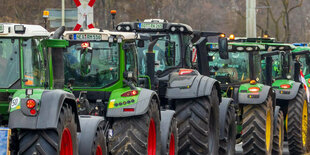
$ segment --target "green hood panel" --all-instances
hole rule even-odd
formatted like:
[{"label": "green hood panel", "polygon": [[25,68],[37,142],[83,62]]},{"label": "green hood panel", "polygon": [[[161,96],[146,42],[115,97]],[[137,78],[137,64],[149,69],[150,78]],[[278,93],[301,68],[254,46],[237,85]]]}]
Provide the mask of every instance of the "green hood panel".
[{"label": "green hood panel", "polygon": [[273,88],[280,89],[284,89],[279,86],[286,84],[287,84],[291,86],[289,89],[291,89],[293,85],[295,82],[295,81],[284,79],[280,79],[282,80],[276,80],[272,85]]},{"label": "green hood panel", "polygon": [[137,88],[138,92],[139,92],[138,95],[135,96],[123,97],[121,95],[126,92],[130,91],[132,90],[128,87],[124,88],[117,89],[113,91],[112,92],[110,97],[109,100],[108,108],[111,109],[116,108],[120,108],[137,103],[141,88]]},{"label": "green hood panel", "polygon": [[253,85],[249,83],[244,84],[240,85],[239,89],[239,93],[251,93],[248,89],[252,87],[256,87],[260,88],[260,91],[258,92],[261,92],[264,85],[259,83],[257,83]]}]

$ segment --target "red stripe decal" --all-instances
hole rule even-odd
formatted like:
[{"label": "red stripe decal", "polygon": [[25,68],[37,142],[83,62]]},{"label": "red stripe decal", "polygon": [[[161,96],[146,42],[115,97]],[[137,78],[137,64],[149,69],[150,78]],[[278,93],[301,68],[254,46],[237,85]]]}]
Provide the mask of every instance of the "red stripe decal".
[{"label": "red stripe decal", "polygon": [[88,27],[90,29],[94,28],[94,25],[93,24],[89,24]]},{"label": "red stripe decal", "polygon": [[93,6],[96,0],[90,0],[88,4],[90,7],[94,7]]},{"label": "red stripe decal", "polygon": [[81,27],[80,23],[79,25],[78,23],[73,30],[74,31],[79,31]]}]

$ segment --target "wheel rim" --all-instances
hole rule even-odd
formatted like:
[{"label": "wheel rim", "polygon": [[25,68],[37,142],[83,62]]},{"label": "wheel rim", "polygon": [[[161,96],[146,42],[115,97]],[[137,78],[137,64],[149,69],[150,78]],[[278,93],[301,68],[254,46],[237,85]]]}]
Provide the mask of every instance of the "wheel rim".
[{"label": "wheel rim", "polygon": [[[282,144],[282,127],[280,127],[279,130],[279,148],[281,148]],[[282,124],[281,123],[281,125],[282,125]]]},{"label": "wheel rim", "polygon": [[286,116],[285,123],[285,128],[287,132],[288,130],[288,113]]},{"label": "wheel rim", "polygon": [[156,129],[155,124],[153,118],[150,121],[149,129],[148,144],[148,155],[155,155],[156,153]]},{"label": "wheel rim", "polygon": [[270,145],[271,131],[271,114],[270,110],[268,110],[266,120],[266,149],[268,153],[270,149]]},{"label": "wheel rim", "polygon": [[175,143],[174,134],[172,133],[170,138],[169,151],[169,155],[174,155],[175,153]]},{"label": "wheel rim", "polygon": [[303,110],[302,115],[303,113],[302,120],[302,136],[303,146],[307,145],[306,144],[307,134],[307,127],[308,121],[307,123],[308,118],[307,111],[307,102],[305,99],[303,106]]},{"label": "wheel rim", "polygon": [[65,128],[63,131],[62,135],[61,144],[60,155],[73,155],[72,139],[70,131],[68,128]]},{"label": "wheel rim", "polygon": [[[215,129],[216,131],[215,126],[215,121],[210,121],[209,126],[209,131],[208,138],[209,136],[208,140],[209,148],[209,153],[212,154],[213,154],[214,150],[213,146],[214,148],[215,133],[216,133]],[[211,112],[210,116],[211,114],[210,120],[217,120],[212,116],[214,116],[213,113],[212,109],[211,111]]]},{"label": "wheel rim", "polygon": [[98,145],[96,149],[96,155],[102,155],[102,149],[100,145]]}]

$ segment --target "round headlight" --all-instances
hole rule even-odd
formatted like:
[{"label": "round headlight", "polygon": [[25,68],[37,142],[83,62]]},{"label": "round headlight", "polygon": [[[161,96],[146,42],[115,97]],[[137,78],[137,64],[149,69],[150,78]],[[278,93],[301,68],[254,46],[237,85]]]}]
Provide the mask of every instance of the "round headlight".
[{"label": "round headlight", "polygon": [[125,30],[126,28],[126,31],[128,31],[130,30],[130,26],[126,26]]},{"label": "round headlight", "polygon": [[180,31],[183,32],[185,30],[184,27],[180,27]]},{"label": "round headlight", "polygon": [[176,27],[171,27],[171,31],[173,32],[176,31]]},{"label": "round headlight", "polygon": [[120,31],[122,27],[120,25],[119,27],[118,25],[117,30]]},{"label": "round headlight", "polygon": [[243,51],[244,49],[244,47],[237,47],[238,52],[239,51]]},{"label": "round headlight", "polygon": [[279,50],[284,50],[286,48],[284,47],[279,47]]},{"label": "round headlight", "polygon": [[249,51],[253,51],[253,47],[247,47],[246,50]]}]

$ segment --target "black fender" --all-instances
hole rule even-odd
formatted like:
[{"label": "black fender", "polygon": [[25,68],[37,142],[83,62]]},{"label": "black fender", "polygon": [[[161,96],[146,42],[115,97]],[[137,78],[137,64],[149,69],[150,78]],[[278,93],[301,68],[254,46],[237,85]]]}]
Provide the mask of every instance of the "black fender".
[{"label": "black fender", "polygon": [[162,118],[160,122],[161,139],[161,147],[162,145],[161,150],[161,151],[163,155],[167,151],[165,146],[167,146],[169,130],[171,125],[172,118],[174,117],[175,113],[175,111],[171,110],[163,110],[165,111],[161,111],[161,116]]},{"label": "black fender", "polygon": [[92,142],[94,138],[97,131],[97,129],[99,126],[103,126],[103,129],[106,129],[106,125],[107,125],[106,121],[104,118],[104,117],[99,116],[81,115],[79,118],[81,127],[81,131],[78,135],[79,153],[81,155],[86,154],[84,155],[89,154],[91,153],[92,145],[94,145]]},{"label": "black fender", "polygon": [[[300,82],[294,82],[292,88],[290,89],[275,89],[276,95],[276,99],[287,100],[291,100],[295,98],[297,94],[299,89],[302,85]],[[281,92],[282,90],[282,94]]]},{"label": "black fender", "polygon": [[222,101],[219,106],[219,110],[220,114],[219,117],[220,133],[219,132],[220,136],[220,140],[224,139],[225,137],[225,131],[224,131],[226,123],[226,119],[229,106],[233,106],[231,105],[234,104],[234,100],[231,98],[222,98]]},{"label": "black fender", "polygon": [[[61,107],[63,106],[63,102],[69,104],[72,108],[74,114],[75,112],[75,120],[77,124],[77,131],[80,131],[80,125],[77,112],[77,107],[74,95],[63,90],[45,90],[42,94],[40,101],[40,108],[37,114],[38,115],[33,116],[25,115],[23,112],[24,108],[28,108],[25,106],[21,106],[21,109],[17,110],[14,111],[10,113],[9,122],[9,127],[13,129],[15,128],[32,129],[46,129],[50,128],[55,129],[57,128]],[[21,101],[27,101],[22,99],[21,99]],[[26,103],[22,103],[20,104],[24,104]]]},{"label": "black fender", "polygon": [[[145,114],[147,112],[152,99],[156,99],[157,101],[158,107],[160,107],[159,103],[159,98],[156,92],[152,90],[141,88],[138,99],[137,103],[121,108],[109,108],[108,107],[106,116],[109,117],[125,117],[141,115]],[[134,112],[124,112],[123,109],[126,108],[134,108]]]},{"label": "black fender", "polygon": [[166,98],[171,99],[185,99],[196,98],[204,96],[208,96],[211,95],[212,89],[214,86],[218,91],[218,95],[220,103],[221,101],[221,92],[220,85],[217,80],[214,79],[206,76],[201,75],[198,73],[195,75],[187,75],[181,76],[175,75],[171,75],[170,78],[166,93]]},{"label": "black fender", "polygon": [[[269,86],[264,85],[262,88],[261,92],[257,93],[259,94],[247,93],[243,93],[239,92],[238,95],[238,103],[241,104],[260,104],[266,101],[267,97],[271,94],[272,95],[273,93],[272,88]],[[254,99],[253,95],[259,96],[257,97],[255,97]],[[252,96],[251,98],[249,97]]]},{"label": "black fender", "polygon": [[273,122],[274,128],[273,127],[274,131],[272,132],[275,132],[277,125],[278,122],[277,121],[278,115],[280,111],[280,106],[276,106],[275,108],[274,115],[274,124]]}]

